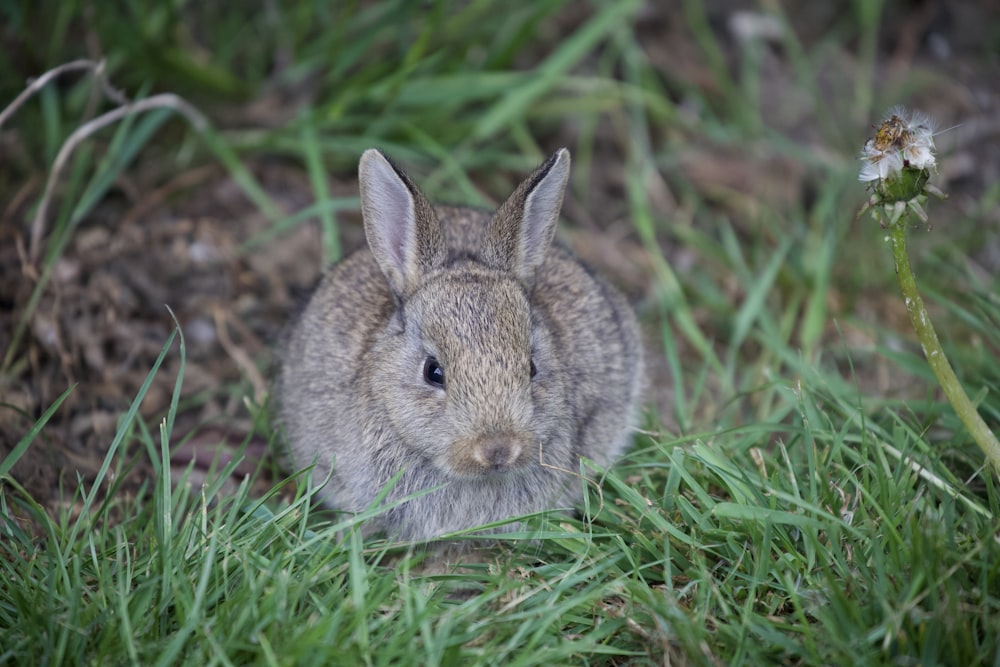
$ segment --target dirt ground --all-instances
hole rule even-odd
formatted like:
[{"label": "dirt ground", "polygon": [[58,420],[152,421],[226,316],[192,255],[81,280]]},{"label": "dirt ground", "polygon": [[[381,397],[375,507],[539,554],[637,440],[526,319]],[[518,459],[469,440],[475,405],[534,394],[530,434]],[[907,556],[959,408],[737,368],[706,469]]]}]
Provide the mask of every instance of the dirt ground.
[{"label": "dirt ground", "polygon": [[[0,376],[0,462],[40,416],[70,385],[75,388],[12,472],[34,498],[53,509],[72,500],[60,493],[95,477],[123,415],[178,321],[187,344],[183,396],[173,436],[175,471],[195,460],[200,471],[218,454],[250,441],[244,472],[266,457],[267,427],[254,423],[252,405],[266,402],[275,346],[283,327],[321,273],[320,232],[315,221],[257,245],[251,244],[271,227],[221,167],[209,165],[187,173],[163,173],[153,156],[140,156],[132,170],[73,235],[31,317],[15,358]],[[1000,69],[997,47],[1000,2],[896,2],[884,23],[878,77],[888,81],[918,70],[927,74],[915,105],[934,115],[942,127],[960,125],[937,142],[950,155],[939,182],[953,194],[948,206],[960,213],[1000,180]],[[564,209],[571,226],[566,238],[588,259],[613,278],[639,304],[648,291],[649,261],[624,216],[620,146],[608,139],[593,162],[609,167],[593,175],[594,206],[587,211],[570,199]],[[700,191],[742,194],[717,199],[738,220],[761,197],[785,206],[807,199],[814,188],[808,168],[783,158],[719,148],[706,138],[687,136],[691,148],[681,161],[688,178]],[[29,207],[41,195],[43,174],[0,197],[0,351],[8,350],[38,278],[38,267],[25,259]],[[637,32],[649,57],[664,73],[710,91],[716,85],[698,47],[676,10],[651,3],[639,18]],[[824,148],[797,85],[789,55],[776,47],[766,53],[765,122],[777,130]],[[312,192],[306,173],[295,165],[261,158],[248,165],[273,198],[289,214],[311,204]],[[180,363],[177,341],[139,409],[144,421],[155,426],[167,411]],[[710,21],[721,37],[733,72],[738,66],[742,30],[737,9],[752,3],[713,2]],[[833,17],[826,3],[795,3],[792,23],[804,45],[822,33]],[[153,472],[140,445],[132,442],[125,477],[112,479],[123,493],[138,493]],[[856,61],[848,46],[831,54],[821,87],[852,79]],[[991,233],[973,258],[990,275],[1000,264],[1000,236]],[[668,405],[666,365],[651,351],[655,403]],[[675,204],[668,179],[649,188],[657,212],[668,216]],[[363,242],[358,215],[344,215],[342,234],[347,249]],[[356,195],[356,181],[351,174],[330,174],[332,195]],[[684,247],[665,247],[665,254],[680,271],[697,259]],[[885,321],[887,308],[903,321],[902,308],[873,300],[867,305]],[[17,122],[1,130],[7,146],[17,142]],[[984,57],[984,44],[993,39],[993,60]],[[573,139],[569,129],[551,145]]]}]

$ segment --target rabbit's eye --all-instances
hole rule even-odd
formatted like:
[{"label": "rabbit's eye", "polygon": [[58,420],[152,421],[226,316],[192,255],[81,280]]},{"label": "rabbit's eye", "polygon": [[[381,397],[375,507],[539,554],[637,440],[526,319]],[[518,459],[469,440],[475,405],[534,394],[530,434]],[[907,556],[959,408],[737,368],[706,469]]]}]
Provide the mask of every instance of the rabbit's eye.
[{"label": "rabbit's eye", "polygon": [[435,385],[444,388],[445,376],[442,368],[436,358],[428,356],[425,361],[424,366],[423,373],[425,381],[429,384]]},{"label": "rabbit's eye", "polygon": [[530,363],[530,376],[533,380],[537,373],[537,369],[535,364],[533,360],[531,360]]}]

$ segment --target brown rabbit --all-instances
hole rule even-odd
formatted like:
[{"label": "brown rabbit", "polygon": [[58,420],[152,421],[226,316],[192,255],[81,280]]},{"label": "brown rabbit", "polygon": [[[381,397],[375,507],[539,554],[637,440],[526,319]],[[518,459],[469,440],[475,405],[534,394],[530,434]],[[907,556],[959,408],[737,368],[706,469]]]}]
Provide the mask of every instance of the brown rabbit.
[{"label": "brown rabbit", "polygon": [[523,182],[495,213],[460,207],[433,207],[404,173],[376,149],[362,155],[359,170],[362,211],[369,248],[354,253],[328,271],[290,333],[283,354],[278,390],[281,417],[294,466],[314,465],[313,478],[329,506],[348,511],[363,511],[398,476],[384,502],[400,503],[380,515],[375,528],[402,539],[427,540],[451,532],[545,509],[570,507],[581,499],[580,456],[610,466],[628,445],[643,376],[642,348],[635,316],[619,293],[552,240],[570,170],[570,152],[561,148]]}]

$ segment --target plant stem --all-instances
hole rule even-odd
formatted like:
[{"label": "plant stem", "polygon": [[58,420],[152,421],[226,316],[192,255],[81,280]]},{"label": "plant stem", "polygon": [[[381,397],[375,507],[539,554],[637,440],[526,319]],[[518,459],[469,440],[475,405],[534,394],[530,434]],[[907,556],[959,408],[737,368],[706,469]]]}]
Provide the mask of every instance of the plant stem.
[{"label": "plant stem", "polygon": [[915,331],[926,358],[950,403],[965,426],[1000,476],[1000,443],[979,414],[957,378],[944,352],[917,288],[916,281],[909,262],[906,246],[906,227],[908,216],[905,212],[899,219],[890,225],[890,240],[897,276],[911,324]]}]

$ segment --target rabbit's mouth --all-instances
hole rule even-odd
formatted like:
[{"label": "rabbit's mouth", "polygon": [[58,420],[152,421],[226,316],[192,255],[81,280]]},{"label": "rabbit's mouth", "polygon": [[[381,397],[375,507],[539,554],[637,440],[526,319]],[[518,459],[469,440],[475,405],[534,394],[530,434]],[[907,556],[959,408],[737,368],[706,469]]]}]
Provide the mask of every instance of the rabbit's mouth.
[{"label": "rabbit's mouth", "polygon": [[448,464],[453,473],[463,477],[477,477],[488,475],[504,474],[521,470],[531,463],[534,437],[529,434],[514,432],[500,432],[486,434],[456,441],[451,448]]}]

